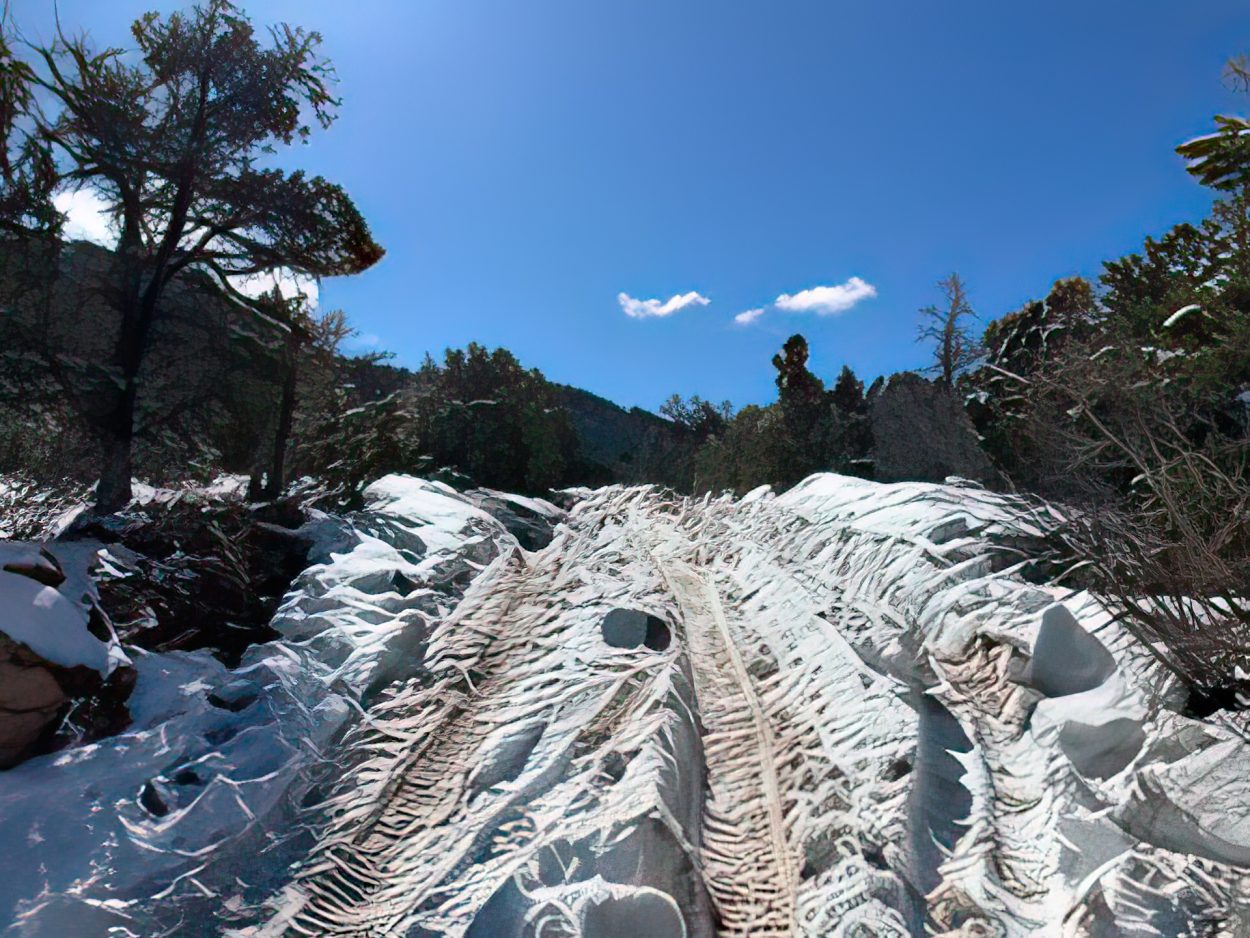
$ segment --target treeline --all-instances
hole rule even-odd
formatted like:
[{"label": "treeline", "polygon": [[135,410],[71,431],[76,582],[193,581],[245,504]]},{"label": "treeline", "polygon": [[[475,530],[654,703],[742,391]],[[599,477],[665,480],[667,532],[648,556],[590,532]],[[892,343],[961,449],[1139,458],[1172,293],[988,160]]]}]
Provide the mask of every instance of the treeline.
[{"label": "treeline", "polygon": [[[680,429],[686,445],[671,482],[698,491],[789,485],[813,470],[828,469],[883,480],[939,480],[951,474],[1069,506],[1070,523],[1058,535],[1075,571],[1069,582],[1094,588],[1117,607],[1147,648],[1191,687],[1193,707],[1244,706],[1250,697],[1250,444],[1250,121],[1220,116],[1216,132],[1178,147],[1192,174],[1216,194],[1210,216],[1146,239],[1141,251],[1105,263],[1097,284],[1078,277],[1058,280],[1043,298],[994,320],[976,337],[966,287],[956,275],[942,281],[943,304],[923,310],[921,336],[936,349],[928,377],[912,373],[875,381],[867,390],[846,367],[831,388],[807,369],[807,343],[794,335],[775,359],[777,402],[732,413],[730,405],[672,398],[663,411]],[[1227,67],[1230,79],[1250,91],[1250,64],[1238,59]]]},{"label": "treeline", "polygon": [[[137,457],[170,449],[160,445],[186,426],[203,438],[204,414],[226,422],[237,416],[241,432],[217,440],[247,446],[248,406],[269,399],[254,393],[274,373],[282,374],[264,489],[277,491],[294,411],[295,367],[314,339],[314,325],[302,300],[275,289],[257,296],[247,285],[258,277],[315,279],[361,272],[384,254],[345,190],[324,178],[272,167],[273,155],[335,121],[334,71],[319,52],[320,35],[286,25],[261,35],[231,0],[210,0],[184,13],[144,15],[131,26],[136,51],[96,48],[88,36],[58,30],[50,43],[20,41],[6,7],[0,24],[0,230],[7,385],[21,421],[17,437],[32,438],[31,425],[73,414],[63,425],[91,444],[98,508],[114,511],[129,503]],[[66,191],[85,191],[96,198],[113,226],[117,247],[105,253],[65,250],[54,197]],[[237,379],[227,386],[216,380],[224,367]],[[252,368],[235,367],[251,357]]]}]

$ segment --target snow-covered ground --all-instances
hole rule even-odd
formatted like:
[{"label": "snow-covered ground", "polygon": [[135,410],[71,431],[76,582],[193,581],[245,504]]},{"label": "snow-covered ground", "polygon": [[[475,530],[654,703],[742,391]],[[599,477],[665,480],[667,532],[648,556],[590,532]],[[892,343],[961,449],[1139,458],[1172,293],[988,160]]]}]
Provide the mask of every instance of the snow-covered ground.
[{"label": "snow-covered ground", "polygon": [[[274,623],[284,639],[251,649],[233,672],[203,654],[138,655],[132,726],[122,735],[0,772],[0,844],[0,920],[14,919],[13,935],[463,935],[469,938],[974,935],[1250,935],[1250,763],[1244,714],[1197,721],[1178,715],[1179,689],[1090,597],[1027,583],[1011,554],[1053,520],[1014,501],[967,485],[878,484],[821,474],[779,497],[761,489],[742,499],[683,499],[646,487],[587,492],[542,551],[524,552],[495,519],[445,487],[395,476],[372,486],[366,513],[318,522],[322,558],[298,579]],[[549,505],[512,504],[556,517]]]},{"label": "snow-covered ground", "polygon": [[[214,916],[225,915],[247,895],[262,896],[284,880],[286,863],[305,850],[302,801],[334,771],[337,740],[358,719],[375,683],[404,678],[418,670],[425,635],[456,605],[464,585],[501,550],[512,550],[515,543],[499,523],[444,486],[410,479],[386,479],[369,491],[370,510],[346,521],[326,516],[312,524],[317,562],[299,577],[272,623],[284,639],[249,649],[238,668],[228,669],[207,652],[130,653],[139,678],[129,703],[133,723],[124,733],[87,746],[36,758],[0,775],[0,922],[16,935],[91,936],[218,934]],[[68,621],[54,644],[43,619],[62,611],[55,601],[12,630],[20,641],[28,628],[42,629],[37,646],[64,656],[99,657],[80,618]]]}]

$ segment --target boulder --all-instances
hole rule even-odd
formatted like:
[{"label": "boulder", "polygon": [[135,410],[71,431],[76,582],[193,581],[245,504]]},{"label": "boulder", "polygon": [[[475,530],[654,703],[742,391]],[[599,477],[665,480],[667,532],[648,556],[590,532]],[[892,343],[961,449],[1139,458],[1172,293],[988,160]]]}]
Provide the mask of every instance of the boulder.
[{"label": "boulder", "polygon": [[7,768],[21,761],[50,730],[69,700],[48,663],[23,645],[0,633],[0,768]]},{"label": "boulder", "polygon": [[525,550],[536,551],[547,546],[553,538],[555,525],[564,519],[565,512],[552,503],[543,499],[531,498],[479,488],[467,491],[463,494],[477,507],[494,517],[513,535]]},{"label": "boulder", "polygon": [[0,543],[0,768],[9,768],[36,753],[113,732],[129,719],[124,703],[133,685],[133,675],[116,646],[110,624],[95,602],[88,575],[77,563],[69,577],[59,558],[45,546],[18,542]]}]

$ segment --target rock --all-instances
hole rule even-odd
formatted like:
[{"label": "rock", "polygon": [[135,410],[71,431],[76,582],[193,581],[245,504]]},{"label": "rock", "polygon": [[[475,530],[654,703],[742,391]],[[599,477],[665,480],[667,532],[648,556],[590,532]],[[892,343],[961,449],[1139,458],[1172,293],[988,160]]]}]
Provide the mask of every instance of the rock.
[{"label": "rock", "polygon": [[117,647],[110,621],[97,604],[90,573],[95,551],[70,551],[60,560],[46,546],[12,541],[0,543],[0,768],[9,768],[35,754],[108,735],[125,726],[129,718],[125,703],[133,686],[134,675]]},{"label": "rock", "polygon": [[548,545],[553,537],[555,524],[563,518],[564,512],[553,504],[539,499],[529,499],[497,492],[487,489],[474,489],[463,493],[474,505],[497,519],[517,540],[522,547],[530,551],[537,551]]},{"label": "rock", "polygon": [[82,521],[74,529],[74,537],[92,537],[107,543],[117,572],[100,580],[101,601],[125,642],[152,651],[211,649],[224,661],[234,664],[250,645],[272,640],[277,635],[268,625],[293,578],[307,566],[315,539],[302,528],[308,517],[301,507],[286,501],[257,506],[254,511],[239,502],[202,503],[177,501],[166,504],[153,504],[124,516]]},{"label": "rock", "polygon": [[32,545],[28,555],[15,557],[6,561],[1,568],[5,571],[19,574],[35,580],[43,585],[55,588],[65,582],[66,576],[56,558],[43,547],[36,547]]},{"label": "rock", "polygon": [[23,664],[13,660],[13,654],[21,648],[8,639],[0,639],[0,710],[15,712],[54,711],[65,702],[66,697],[53,675],[47,668],[35,663]]},{"label": "rock", "polygon": [[0,768],[8,768],[23,760],[48,733],[69,700],[46,663],[20,644],[0,633]]}]

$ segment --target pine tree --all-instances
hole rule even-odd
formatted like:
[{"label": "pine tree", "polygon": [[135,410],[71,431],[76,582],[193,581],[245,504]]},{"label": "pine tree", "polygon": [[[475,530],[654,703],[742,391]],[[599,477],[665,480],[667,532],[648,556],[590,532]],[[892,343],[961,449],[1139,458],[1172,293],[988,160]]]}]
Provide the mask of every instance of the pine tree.
[{"label": "pine tree", "polygon": [[115,510],[128,502],[141,378],[166,291],[176,281],[206,281],[263,316],[265,310],[238,290],[237,278],[285,270],[312,278],[359,272],[383,255],[345,191],[322,178],[269,166],[275,148],[307,138],[312,120],[326,128],[336,116],[332,68],[318,54],[320,35],[284,25],[272,30],[270,45],[259,41],[249,20],[230,0],[209,0],[185,13],[144,15],[131,28],[140,55],[133,57],[118,48],[97,52],[86,37],[59,35],[51,45],[34,47],[39,66],[30,78],[46,103],[32,112],[36,136],[52,148],[64,185],[90,189],[105,202],[120,235],[110,269],[99,288],[120,320],[109,365],[116,389],[91,417],[104,454],[96,502],[102,510]]},{"label": "pine tree", "polygon": [[819,419],[824,408],[824,383],[808,369],[809,350],[807,340],[800,334],[795,334],[786,341],[781,352],[773,357],[772,362],[777,371],[776,382],[782,414],[792,433],[799,437],[809,435]]},{"label": "pine tree", "polygon": [[858,380],[849,365],[844,365],[831,393],[833,402],[843,414],[849,416],[861,411],[864,401],[864,386],[862,381]]}]

